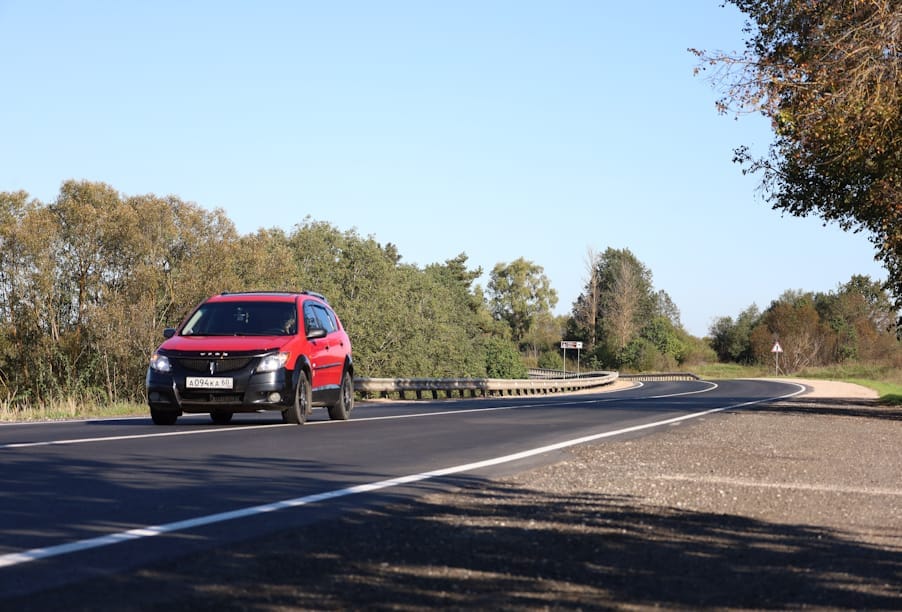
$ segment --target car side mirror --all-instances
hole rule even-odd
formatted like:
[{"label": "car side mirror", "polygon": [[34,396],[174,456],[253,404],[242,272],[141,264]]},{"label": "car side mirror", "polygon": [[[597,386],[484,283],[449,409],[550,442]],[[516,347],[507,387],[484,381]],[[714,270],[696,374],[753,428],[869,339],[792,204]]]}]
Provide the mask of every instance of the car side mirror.
[{"label": "car side mirror", "polygon": [[168,339],[172,338],[175,334],[177,329],[173,328],[165,328],[163,331],[163,335],[164,339]]},{"label": "car side mirror", "polygon": [[327,332],[326,329],[319,327],[310,329],[307,335],[307,339],[311,340],[323,338],[327,336]]}]

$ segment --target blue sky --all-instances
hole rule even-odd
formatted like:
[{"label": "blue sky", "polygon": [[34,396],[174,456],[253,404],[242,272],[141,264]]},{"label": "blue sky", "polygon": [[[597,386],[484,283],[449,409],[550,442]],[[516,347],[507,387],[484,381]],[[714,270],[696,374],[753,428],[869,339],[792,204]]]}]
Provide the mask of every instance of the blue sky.
[{"label": "blue sky", "polygon": [[786,218],[763,202],[754,177],[745,177],[731,161],[733,148],[745,144],[762,153],[772,137],[761,116],[727,117],[716,114],[711,84],[692,74],[696,61],[686,48],[741,50],[743,15],[715,0],[623,2],[560,0],[249,2],[190,0],[156,2],[0,0],[0,191],[24,190],[42,202],[51,202],[67,178],[104,181],[125,195],[172,194],[210,209],[222,207],[242,234],[270,227],[291,228],[308,216],[397,245],[404,261],[422,266],[466,253],[473,269],[524,257],[542,266],[559,296],[558,313],[566,313],[584,286],[586,249],[629,248],[653,273],[655,286],[671,295],[689,332],[703,336],[716,316],[734,316],[754,302],[763,309],[788,288],[827,292],[857,273],[885,279],[865,234],[846,234],[815,219]]}]

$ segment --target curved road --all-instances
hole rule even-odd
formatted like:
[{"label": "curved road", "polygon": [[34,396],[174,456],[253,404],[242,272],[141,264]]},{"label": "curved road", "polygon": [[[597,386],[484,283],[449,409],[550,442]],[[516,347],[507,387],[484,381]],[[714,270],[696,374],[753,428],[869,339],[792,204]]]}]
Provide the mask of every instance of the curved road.
[{"label": "curved road", "polygon": [[639,387],[609,393],[360,404],[348,422],[331,422],[321,409],[306,426],[283,425],[270,414],[237,415],[231,426],[214,426],[204,415],[182,417],[175,427],[154,427],[148,417],[54,423],[0,425],[0,597],[10,597],[185,554],[284,528],[311,528],[351,508],[448,487],[464,478],[487,478],[559,460],[561,451],[572,445],[618,436],[637,435],[713,412],[747,407],[800,393],[803,386],[773,381],[741,380],[736,381],[647,383]]}]

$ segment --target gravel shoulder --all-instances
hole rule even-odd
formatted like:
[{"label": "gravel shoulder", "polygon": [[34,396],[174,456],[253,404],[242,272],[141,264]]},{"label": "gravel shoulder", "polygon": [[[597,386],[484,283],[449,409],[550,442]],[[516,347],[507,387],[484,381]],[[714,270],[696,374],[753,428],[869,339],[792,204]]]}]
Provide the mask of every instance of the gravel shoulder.
[{"label": "gravel shoulder", "polygon": [[286,533],[179,560],[175,566],[150,568],[8,603],[19,609],[163,610],[424,609],[702,609],[902,609],[902,408],[876,405],[873,392],[854,384],[792,380],[810,387],[805,394],[777,403],[707,416],[650,435],[576,447],[561,462],[492,482],[462,479],[456,491],[434,494],[406,504],[356,512],[332,526]]}]

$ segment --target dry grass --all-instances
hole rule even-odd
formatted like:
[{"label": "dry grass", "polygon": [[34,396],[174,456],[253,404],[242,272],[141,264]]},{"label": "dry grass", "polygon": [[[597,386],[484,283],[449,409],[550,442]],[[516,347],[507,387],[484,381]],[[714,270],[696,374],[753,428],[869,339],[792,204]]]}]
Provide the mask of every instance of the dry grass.
[{"label": "dry grass", "polygon": [[71,397],[43,402],[15,402],[8,398],[0,398],[0,422],[31,422],[108,417],[117,416],[145,415],[148,411],[146,405],[129,402],[120,402],[109,404],[103,404],[95,402],[87,402]]}]

